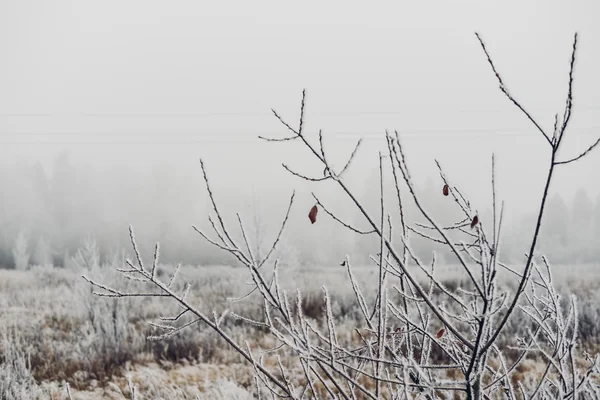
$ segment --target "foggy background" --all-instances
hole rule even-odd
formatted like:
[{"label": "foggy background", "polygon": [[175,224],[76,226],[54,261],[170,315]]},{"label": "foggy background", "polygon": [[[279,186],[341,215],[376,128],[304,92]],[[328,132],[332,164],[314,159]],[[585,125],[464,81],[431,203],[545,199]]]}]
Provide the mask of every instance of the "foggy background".
[{"label": "foggy background", "polygon": [[[297,125],[302,88],[307,88],[305,132],[316,143],[318,129],[323,129],[328,157],[339,169],[360,137],[365,141],[347,176],[354,192],[376,214],[378,199],[378,150],[385,150],[385,129],[398,130],[406,148],[408,161],[415,182],[442,222],[451,216],[434,160],[440,161],[446,173],[480,211],[484,227],[491,208],[491,153],[496,153],[498,197],[505,201],[504,254],[508,260],[519,261],[526,250],[543,187],[550,150],[541,135],[501,92],[473,32],[478,30],[510,91],[548,132],[564,106],[573,33],[580,32],[574,88],[574,112],[559,159],[573,158],[600,136],[599,108],[600,30],[596,22],[600,7],[595,1],[557,1],[447,2],[371,3],[306,1],[297,4],[276,2],[120,1],[1,1],[0,6],[0,267],[13,268],[12,250],[19,234],[27,238],[33,262],[60,265],[90,237],[95,237],[104,255],[129,249],[127,227],[131,223],[147,255],[155,241],[161,241],[163,262],[205,264],[233,261],[208,245],[191,229],[192,223],[210,233],[207,214],[211,212],[198,160],[202,156],[217,198],[232,227],[236,226],[235,212],[240,212],[256,240],[267,247],[277,230],[292,191],[296,189],[296,200],[282,246],[289,263],[339,263],[346,253],[364,262],[377,251],[373,243],[342,230],[321,211],[317,224],[311,226],[306,215],[314,203],[311,190],[344,219],[365,226],[350,203],[332,182],[307,184],[283,170],[281,163],[310,176],[319,176],[323,170],[299,142],[265,143],[256,136],[281,137],[289,134],[270,112],[273,107],[293,126]],[[600,192],[598,188],[600,153],[593,153],[580,162],[559,168],[555,174],[540,246],[556,262],[595,262],[600,256]],[[431,248],[414,242],[422,257],[429,257]]]}]

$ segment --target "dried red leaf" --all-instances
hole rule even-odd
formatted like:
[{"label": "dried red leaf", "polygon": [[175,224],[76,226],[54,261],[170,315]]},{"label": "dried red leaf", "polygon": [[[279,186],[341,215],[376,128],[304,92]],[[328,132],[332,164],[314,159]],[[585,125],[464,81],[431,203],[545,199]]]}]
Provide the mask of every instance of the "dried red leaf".
[{"label": "dried red leaf", "polygon": [[449,188],[447,184],[446,183],[443,187],[443,194],[444,196],[448,196],[449,194]]},{"label": "dried red leaf", "polygon": [[317,221],[316,220],[318,210],[317,205],[314,205],[311,209],[308,215],[309,218],[311,222],[311,224],[313,224]]},{"label": "dried red leaf", "polygon": [[479,220],[478,221],[478,217],[476,214],[472,220],[471,224],[471,228],[473,228],[478,224]]},{"label": "dried red leaf", "polygon": [[445,328],[441,328],[438,332],[437,331],[436,338],[439,339],[445,334]]}]

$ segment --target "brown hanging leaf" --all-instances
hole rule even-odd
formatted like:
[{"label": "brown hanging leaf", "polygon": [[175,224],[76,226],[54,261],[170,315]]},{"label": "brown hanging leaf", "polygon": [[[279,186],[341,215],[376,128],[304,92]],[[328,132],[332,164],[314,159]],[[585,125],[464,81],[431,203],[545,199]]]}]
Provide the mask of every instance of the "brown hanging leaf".
[{"label": "brown hanging leaf", "polygon": [[311,209],[308,215],[309,218],[311,222],[311,224],[313,224],[317,221],[316,220],[318,210],[317,205],[314,205]]},{"label": "brown hanging leaf", "polygon": [[479,222],[478,217],[476,214],[472,220],[471,224],[471,228],[474,228],[478,223]]},{"label": "brown hanging leaf", "polygon": [[436,338],[439,339],[445,334],[445,328],[441,328],[438,332],[437,331]]},{"label": "brown hanging leaf", "polygon": [[449,188],[447,184],[446,183],[443,187],[443,194],[444,196],[448,196],[449,194]]}]

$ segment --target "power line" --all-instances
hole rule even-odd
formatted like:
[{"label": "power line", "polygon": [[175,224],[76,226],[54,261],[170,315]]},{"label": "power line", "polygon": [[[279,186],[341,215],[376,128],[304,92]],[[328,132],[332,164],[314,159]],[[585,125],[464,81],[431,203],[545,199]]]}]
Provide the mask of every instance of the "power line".
[{"label": "power line", "polygon": [[[215,138],[207,137],[200,139],[178,140],[177,139],[163,140],[81,140],[0,140],[0,144],[11,145],[9,144],[50,145],[122,145],[167,144],[250,144],[263,143],[257,136],[235,138],[231,136],[227,138]],[[430,135],[426,136],[410,136],[402,135],[402,139],[410,141],[453,140],[459,139],[482,140],[488,140],[492,138],[482,135],[467,137],[466,136],[458,137],[454,135],[439,136],[434,139]],[[513,134],[502,136],[494,136],[493,139],[504,138],[512,140],[516,138],[522,138],[529,137],[533,140],[539,138],[533,133],[528,134]],[[379,135],[363,136],[363,140],[384,140],[384,134]],[[350,137],[338,137],[337,139],[356,141],[359,137]]]},{"label": "power line", "polygon": [[[184,113],[119,113],[93,113],[85,112],[63,113],[0,113],[0,117],[73,117],[96,118],[190,118],[217,117],[225,116],[248,117],[273,117],[272,113],[268,110],[263,112],[224,112]],[[410,112],[406,110],[386,111],[364,111],[357,111],[321,112],[317,111],[311,112],[311,115],[328,117],[349,116],[380,115],[405,115]],[[450,113],[458,112],[463,113],[506,113],[510,108],[476,109],[470,108],[454,109],[447,105],[440,104],[436,105],[444,108]],[[600,110],[600,105],[581,105],[577,104],[577,111],[591,112]],[[547,110],[555,112],[554,108],[546,107],[542,107],[535,110]],[[422,105],[430,107],[433,105]]]},{"label": "power line", "polygon": [[[289,134],[284,129],[272,132],[251,132],[229,131],[209,133],[193,132],[147,132],[113,131],[82,132],[52,131],[48,132],[38,131],[10,131],[0,132],[0,137],[21,136],[74,136],[87,137],[118,136],[143,137],[166,136],[213,138],[250,138],[254,139],[259,136],[275,138],[280,138]],[[535,135],[535,131],[529,131],[525,129],[507,128],[500,129],[488,128],[481,129],[475,128],[462,129],[430,128],[407,129],[389,129],[390,132],[397,132],[405,137],[416,136],[420,137],[426,135],[430,136],[467,135],[479,134],[483,135],[516,136],[528,136]],[[323,130],[324,136],[335,137],[346,136],[370,138],[385,136],[385,129],[378,131],[355,131]],[[585,135],[600,134],[600,126],[586,127],[584,131],[576,131],[577,135]]]}]

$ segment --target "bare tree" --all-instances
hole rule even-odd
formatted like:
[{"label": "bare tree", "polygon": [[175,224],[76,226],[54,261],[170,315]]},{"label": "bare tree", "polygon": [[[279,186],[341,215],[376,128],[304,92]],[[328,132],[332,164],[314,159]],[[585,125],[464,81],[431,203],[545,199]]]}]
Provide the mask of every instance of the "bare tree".
[{"label": "bare tree", "polygon": [[23,232],[20,232],[15,240],[14,246],[12,250],[13,257],[15,265],[15,269],[20,270],[26,270],[29,266],[30,253],[28,249],[28,244],[29,240],[27,235]]},{"label": "bare tree", "polygon": [[[67,267],[78,270],[91,270],[100,266],[100,251],[95,238],[89,236],[83,241],[83,245],[77,251],[75,255],[68,260]],[[116,253],[114,258],[117,258]]]},{"label": "bare tree", "polygon": [[[598,398],[599,390],[590,377],[598,372],[598,358],[577,351],[578,325],[576,297],[561,300],[553,285],[552,270],[546,259],[535,254],[546,202],[555,170],[582,158],[598,145],[600,139],[578,155],[566,158],[558,157],[572,114],[572,95],[577,39],[575,33],[570,64],[567,100],[562,115],[556,114],[553,132],[546,132],[511,93],[496,68],[480,36],[476,34],[502,92],[531,122],[539,133],[550,155],[546,181],[537,214],[537,221],[523,269],[513,268],[502,262],[501,235],[504,205],[497,201],[494,155],[491,159],[492,221],[481,221],[477,210],[445,173],[440,163],[436,161],[443,186],[441,193],[456,205],[462,216],[453,224],[442,226],[436,222],[417,193],[399,134],[386,132],[387,154],[379,154],[380,212],[376,215],[368,212],[346,183],[345,177],[361,144],[360,139],[342,169],[335,170],[325,149],[323,132],[313,139],[304,130],[305,94],[303,90],[298,125],[290,123],[274,110],[274,115],[290,133],[282,138],[261,138],[269,142],[296,141],[309,150],[323,169],[323,176],[312,177],[283,164],[294,177],[310,181],[330,181],[341,188],[368,224],[369,229],[359,229],[314,196],[318,211],[311,211],[311,220],[325,215],[358,235],[378,237],[377,257],[370,257],[379,270],[377,292],[374,303],[364,294],[347,257],[344,263],[364,322],[354,330],[360,341],[359,346],[344,340],[332,312],[332,300],[327,288],[323,287],[324,316],[322,322],[306,317],[302,306],[302,293],[288,294],[280,285],[277,260],[271,260],[287,223],[294,200],[292,195],[274,243],[264,256],[256,253],[241,219],[237,214],[237,237],[220,211],[211,188],[204,162],[200,162],[214,213],[209,219],[215,238],[194,227],[204,240],[236,257],[246,268],[254,284],[253,289],[237,301],[253,296],[261,298],[264,318],[257,320],[227,311],[219,315],[200,309],[188,299],[189,284],[182,293],[174,291],[175,272],[167,282],[157,278],[158,243],[151,266],[143,264],[131,226],[130,236],[136,259],[120,270],[125,277],[145,282],[149,290],[122,291],[85,278],[99,290],[96,294],[109,297],[158,296],[170,298],[181,306],[181,312],[152,325],[164,332],[151,339],[161,339],[178,333],[194,323],[202,323],[214,330],[255,368],[258,397],[266,390],[274,396],[298,399],[327,397],[348,399],[369,398],[410,399],[416,393],[427,399],[446,398],[453,394],[472,399]],[[460,266],[464,284],[451,286],[440,277],[434,255],[431,265],[425,265],[410,247],[409,236],[418,236],[447,247]],[[225,329],[224,320],[231,317],[267,330],[277,341],[277,346],[259,355],[251,350],[249,342],[237,342]],[[517,368],[529,357],[534,357],[542,367],[541,373],[518,381]],[[408,226],[404,213],[405,203],[411,201],[426,222]],[[396,205],[384,203],[384,176],[387,172],[393,177]],[[521,320],[517,331],[508,324],[514,317]],[[400,227],[392,226],[392,215],[400,216]],[[506,285],[500,279],[501,273],[512,277]],[[276,363],[265,363],[266,357],[271,357]],[[273,265],[269,272],[263,267]]]}]

